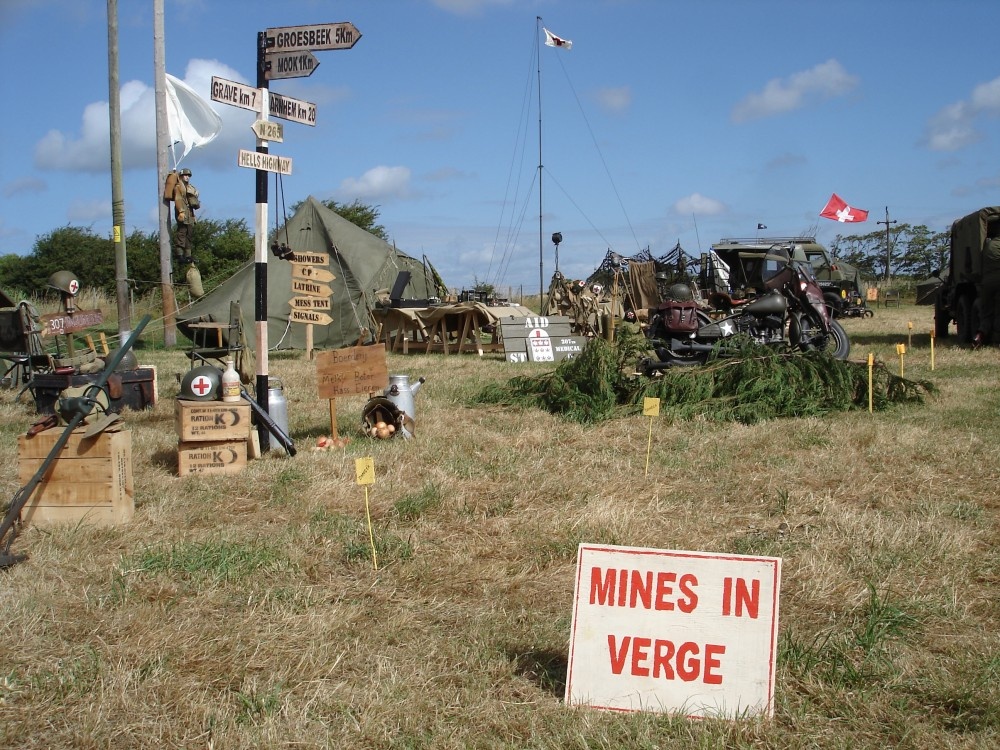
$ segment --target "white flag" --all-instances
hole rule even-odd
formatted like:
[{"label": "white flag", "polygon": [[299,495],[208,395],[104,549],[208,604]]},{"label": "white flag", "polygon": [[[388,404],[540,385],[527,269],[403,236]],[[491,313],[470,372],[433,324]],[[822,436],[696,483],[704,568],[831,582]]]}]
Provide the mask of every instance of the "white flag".
[{"label": "white flag", "polygon": [[204,99],[182,81],[166,73],[166,92],[169,135],[172,143],[180,142],[183,146],[183,154],[175,161],[179,163],[193,148],[202,146],[212,141],[221,130],[222,119]]},{"label": "white flag", "polygon": [[553,34],[548,29],[542,28],[546,36],[545,45],[552,47],[561,47],[567,50],[572,49],[572,41],[561,38]]}]

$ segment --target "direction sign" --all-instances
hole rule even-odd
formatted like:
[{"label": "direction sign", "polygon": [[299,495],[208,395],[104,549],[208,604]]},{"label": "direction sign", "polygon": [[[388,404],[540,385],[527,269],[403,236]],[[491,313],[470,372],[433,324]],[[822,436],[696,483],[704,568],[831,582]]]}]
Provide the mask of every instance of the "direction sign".
[{"label": "direction sign", "polygon": [[320,311],[330,311],[330,299],[319,297],[294,297],[289,300],[290,306],[294,309]]},{"label": "direction sign", "polygon": [[333,319],[329,314],[322,312],[302,310],[293,308],[289,314],[289,321],[294,322],[321,325],[328,325],[332,323]]},{"label": "direction sign", "polygon": [[309,280],[319,282],[331,282],[336,278],[334,274],[327,269],[293,262],[291,275],[293,279],[298,279]]},{"label": "direction sign", "polygon": [[76,310],[72,316],[62,312],[42,315],[39,320],[42,325],[41,336],[45,337],[51,335],[62,335],[80,331],[90,327],[97,326],[103,323],[103,312],[99,309],[92,310]]},{"label": "direction sign", "polygon": [[291,279],[293,294],[317,297],[329,297],[333,294],[332,289],[329,285],[305,280]]},{"label": "direction sign", "polygon": [[292,261],[294,263],[320,265],[327,266],[330,258],[328,253],[315,251],[302,251],[300,252],[295,252]]},{"label": "direction sign", "polygon": [[261,120],[257,120],[252,124],[251,128],[258,138],[266,141],[283,142],[283,125],[279,122]]},{"label": "direction sign", "polygon": [[259,89],[244,84],[213,76],[211,83],[211,99],[216,101],[259,112],[260,108],[261,95]]},{"label": "direction sign", "polygon": [[271,154],[267,154],[241,149],[238,155],[238,166],[243,167],[287,175],[291,175],[292,171],[292,159]]},{"label": "direction sign", "polygon": [[269,55],[266,60],[266,66],[265,77],[269,80],[284,79],[310,76],[320,64],[319,60],[309,50],[300,52],[292,51]]},{"label": "direction sign", "polygon": [[285,52],[307,50],[320,51],[352,48],[362,36],[360,31],[350,22],[340,22],[314,25],[270,28],[264,32],[269,46],[266,51],[268,57]]},{"label": "direction sign", "polygon": [[316,125],[316,108],[315,104],[272,92],[270,92],[268,109],[270,116],[293,121],[312,126]]}]

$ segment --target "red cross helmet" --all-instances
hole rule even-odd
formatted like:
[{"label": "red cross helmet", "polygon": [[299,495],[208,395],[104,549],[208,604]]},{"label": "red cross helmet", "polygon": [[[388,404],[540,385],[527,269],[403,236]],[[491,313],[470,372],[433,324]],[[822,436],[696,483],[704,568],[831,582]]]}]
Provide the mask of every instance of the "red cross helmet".
[{"label": "red cross helmet", "polygon": [[210,365],[204,365],[190,369],[182,379],[178,398],[185,400],[208,401],[219,400],[222,374],[220,369]]}]

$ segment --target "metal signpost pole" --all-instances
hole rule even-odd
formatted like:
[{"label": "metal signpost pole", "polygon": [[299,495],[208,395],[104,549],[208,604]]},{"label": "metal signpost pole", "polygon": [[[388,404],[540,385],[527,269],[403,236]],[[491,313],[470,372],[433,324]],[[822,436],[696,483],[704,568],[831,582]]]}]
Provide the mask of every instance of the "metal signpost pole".
[{"label": "metal signpost pole", "polygon": [[[256,377],[256,400],[260,410],[267,414],[269,381],[268,372],[267,289],[267,243],[268,199],[267,170],[256,169],[255,257],[255,314],[257,370]],[[268,41],[266,32],[259,32],[257,40],[257,86],[262,96],[259,117],[266,122],[269,113],[268,88],[265,60]],[[269,451],[269,432],[261,419],[258,430],[261,453]],[[256,151],[262,154],[268,154],[268,143],[257,136]]]}]

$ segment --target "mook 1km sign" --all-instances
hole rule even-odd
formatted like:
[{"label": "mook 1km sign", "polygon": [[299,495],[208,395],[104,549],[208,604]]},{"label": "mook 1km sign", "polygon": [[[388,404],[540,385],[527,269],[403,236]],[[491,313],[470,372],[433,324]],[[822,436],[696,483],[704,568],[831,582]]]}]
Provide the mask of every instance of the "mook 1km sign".
[{"label": "mook 1km sign", "polygon": [[567,703],[621,711],[677,712],[690,717],[735,718],[758,714],[773,716],[773,707],[781,559],[775,558],[583,544],[579,547],[565,699]]}]

